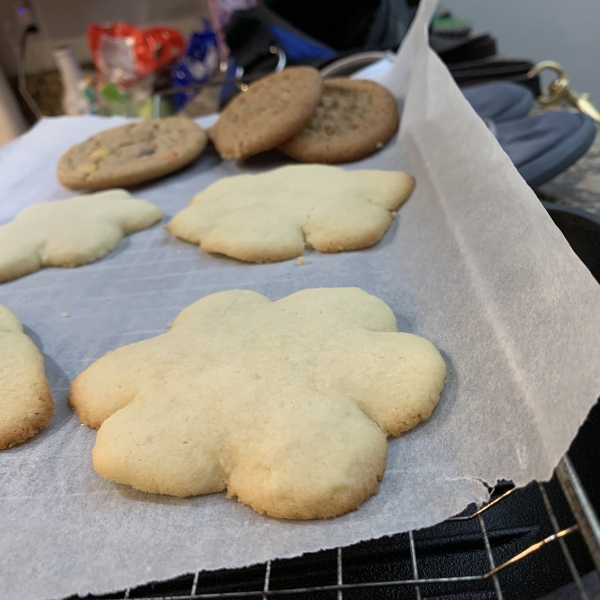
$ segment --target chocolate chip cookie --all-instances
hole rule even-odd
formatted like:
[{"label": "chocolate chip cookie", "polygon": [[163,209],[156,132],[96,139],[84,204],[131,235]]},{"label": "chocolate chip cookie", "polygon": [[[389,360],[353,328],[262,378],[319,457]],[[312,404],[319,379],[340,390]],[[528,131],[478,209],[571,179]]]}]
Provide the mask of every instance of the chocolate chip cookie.
[{"label": "chocolate chip cookie", "polygon": [[185,166],[197,158],[206,146],[208,139],[203,129],[190,119],[179,117],[173,117],[164,119],[153,119],[125,125],[100,132],[82,143],[71,147],[58,161],[57,176],[62,185],[72,190],[87,189],[102,189],[114,187],[124,187],[139,184],[171,173]]},{"label": "chocolate chip cookie", "polygon": [[364,80],[350,80],[343,77],[324,80],[322,99],[312,119],[300,132],[280,146],[279,150],[289,157],[301,162],[340,163],[355,161],[370,155],[385,146],[398,128],[399,121],[396,101],[389,91],[375,82]]}]

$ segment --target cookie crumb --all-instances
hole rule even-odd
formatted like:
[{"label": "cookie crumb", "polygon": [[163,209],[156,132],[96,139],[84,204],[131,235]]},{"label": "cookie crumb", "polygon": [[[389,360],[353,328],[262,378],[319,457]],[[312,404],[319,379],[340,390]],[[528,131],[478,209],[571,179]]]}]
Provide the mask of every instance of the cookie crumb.
[{"label": "cookie crumb", "polygon": [[59,315],[63,318],[69,318],[69,313],[65,312],[63,312]]},{"label": "cookie crumb", "polygon": [[173,324],[173,322],[169,322],[167,325],[169,329],[172,328]]},{"label": "cookie crumb", "polygon": [[378,149],[378,150],[382,148],[384,144],[381,142],[377,142],[376,145],[376,149]]},{"label": "cookie crumb", "polygon": [[391,214],[392,219],[395,219],[397,215],[396,211],[392,211]]},{"label": "cookie crumb", "polygon": [[109,302],[110,300],[109,296],[108,298],[107,296],[105,299],[104,297],[104,302]]},{"label": "cookie crumb", "polygon": [[299,256],[297,259],[296,263],[299,267],[300,266],[305,264],[305,257],[303,256]]}]

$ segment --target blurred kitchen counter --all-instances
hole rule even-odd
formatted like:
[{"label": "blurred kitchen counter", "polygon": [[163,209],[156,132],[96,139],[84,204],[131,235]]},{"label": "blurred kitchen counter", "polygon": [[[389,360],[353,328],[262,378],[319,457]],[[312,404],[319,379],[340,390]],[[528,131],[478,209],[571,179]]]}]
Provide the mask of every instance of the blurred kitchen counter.
[{"label": "blurred kitchen counter", "polygon": [[[46,116],[58,116],[64,114],[62,107],[62,100],[63,88],[60,76],[58,70],[35,73],[26,74],[26,87],[32,97],[42,112]],[[9,82],[14,91],[20,107],[27,121],[32,125],[35,121],[35,117],[19,93],[16,78],[12,77]]]}]

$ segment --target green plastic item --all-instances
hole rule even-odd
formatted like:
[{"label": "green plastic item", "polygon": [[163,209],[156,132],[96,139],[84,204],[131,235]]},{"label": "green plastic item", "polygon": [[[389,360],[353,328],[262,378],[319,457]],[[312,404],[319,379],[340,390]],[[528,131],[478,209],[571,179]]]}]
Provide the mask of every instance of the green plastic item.
[{"label": "green plastic item", "polygon": [[118,87],[114,83],[110,82],[104,85],[100,93],[104,99],[108,102],[127,102],[128,96],[119,91]]},{"label": "green plastic item", "polygon": [[[138,111],[138,115],[142,118],[145,119],[153,118],[153,101],[149,99],[140,104]],[[173,105],[167,100],[161,97],[159,108],[159,117],[165,117],[173,115],[175,112]]]},{"label": "green plastic item", "polygon": [[472,27],[472,23],[468,20],[455,17],[448,13],[434,15],[431,24],[431,31],[438,35],[448,37],[466,37],[471,34]]}]

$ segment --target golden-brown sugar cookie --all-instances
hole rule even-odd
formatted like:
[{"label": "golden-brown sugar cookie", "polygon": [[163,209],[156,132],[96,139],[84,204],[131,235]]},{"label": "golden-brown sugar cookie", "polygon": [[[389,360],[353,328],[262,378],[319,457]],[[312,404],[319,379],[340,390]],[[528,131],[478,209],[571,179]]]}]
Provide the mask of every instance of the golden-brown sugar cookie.
[{"label": "golden-brown sugar cookie", "polygon": [[92,136],[82,143],[74,146],[62,155],[57,165],[57,176],[61,184],[70,189],[100,189],[131,186],[158,178],[180,169],[196,159],[204,149],[208,141],[206,133],[193,120],[182,117],[171,117],[164,119],[152,119],[108,129]]},{"label": "golden-brown sugar cookie", "polygon": [[24,334],[21,324],[16,316],[5,307],[0,305],[0,450],[22,442],[31,437],[50,423],[54,410],[54,403],[49,385],[44,372],[44,358],[28,336]]},{"label": "golden-brown sugar cookie", "polygon": [[347,171],[338,167],[319,165],[292,165],[257,175],[242,175],[221,179],[196,195],[186,208],[177,213],[166,229],[177,237],[198,245],[205,251],[223,254],[243,261],[260,263],[280,261],[298,257],[307,246],[323,252],[336,252],[359,249],[371,246],[379,241],[391,223],[392,213],[408,198],[414,187],[414,181],[408,174],[398,171],[361,170]]},{"label": "golden-brown sugar cookie", "polygon": [[250,85],[248,90],[235,97],[222,112],[216,124],[210,129],[209,134],[219,154],[226,159],[241,160],[275,148],[300,131],[311,119],[320,101],[322,89],[322,79],[318,71],[310,67],[291,67],[280,72],[274,73]]},{"label": "golden-brown sugar cookie", "polygon": [[397,105],[395,99],[387,89],[372,81],[341,78],[325,79],[321,102],[309,123],[292,138],[280,146],[279,150],[289,157],[301,162],[340,163],[355,161],[370,155],[384,147],[396,131],[399,123]]},{"label": "golden-brown sugar cookie", "polygon": [[94,469],[104,477],[146,492],[185,496],[225,491],[260,513],[283,519],[309,519],[333,517],[354,509],[378,491],[378,482],[384,475],[388,435],[396,436],[428,418],[437,406],[447,370],[442,356],[429,341],[397,330],[395,315],[383,301],[357,288],[306,289],[274,302],[254,291],[236,290],[208,295],[180,312],[168,333],[114,350],[90,366],[73,381],[68,399],[83,423],[99,428],[92,456]]}]

